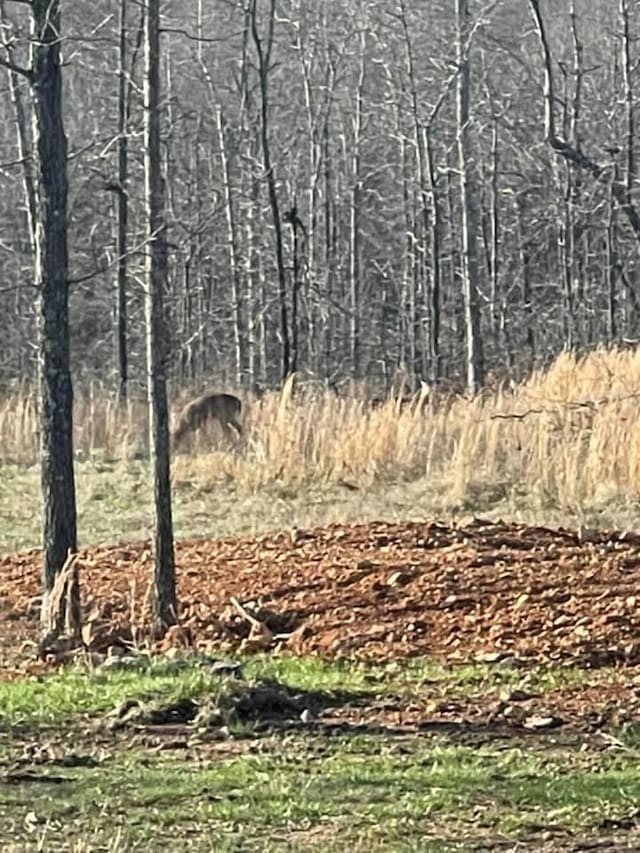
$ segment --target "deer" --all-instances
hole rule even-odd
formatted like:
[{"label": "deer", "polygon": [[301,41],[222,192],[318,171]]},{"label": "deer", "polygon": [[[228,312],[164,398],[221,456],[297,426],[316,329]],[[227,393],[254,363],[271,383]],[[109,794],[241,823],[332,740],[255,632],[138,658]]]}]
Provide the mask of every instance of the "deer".
[{"label": "deer", "polygon": [[188,402],[179,413],[175,427],[172,433],[172,438],[174,449],[180,443],[185,436],[197,430],[210,421],[217,421],[228,438],[238,438],[242,433],[242,426],[240,420],[242,409],[241,400],[236,396],[226,393],[209,392],[202,395]]}]

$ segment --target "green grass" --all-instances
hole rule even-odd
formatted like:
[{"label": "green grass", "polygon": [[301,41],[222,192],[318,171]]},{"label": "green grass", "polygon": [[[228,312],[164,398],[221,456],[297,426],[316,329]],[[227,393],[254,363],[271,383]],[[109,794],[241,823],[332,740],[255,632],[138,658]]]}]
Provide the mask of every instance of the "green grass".
[{"label": "green grass", "polygon": [[270,752],[239,755],[208,753],[153,753],[153,757],[136,750],[114,753],[102,766],[91,768],[40,767],[41,781],[3,787],[0,797],[0,837],[23,822],[31,811],[51,844],[67,836],[91,836],[96,849],[118,834],[121,849],[159,849],[165,844],[177,849],[213,850],[288,849],[424,850],[448,840],[495,838],[506,834],[513,839],[526,836],[532,827],[550,821],[572,832],[589,832],[605,817],[625,814],[640,795],[640,776],[635,759],[604,756],[588,769],[579,753],[553,757],[513,749],[469,748],[414,739],[395,744],[371,737],[354,739],[308,737],[269,742]]},{"label": "green grass", "polygon": [[[637,755],[630,751],[609,752],[565,747],[552,733],[528,740],[485,737],[476,747],[442,735],[384,734],[327,735],[317,726],[258,736],[251,725],[233,728],[225,741],[187,728],[170,749],[147,749],[126,729],[117,736],[87,718],[100,718],[127,699],[203,699],[220,689],[221,679],[194,662],[182,667],[162,659],[134,670],[108,672],[71,667],[48,676],[0,684],[0,773],[29,771],[29,779],[0,775],[0,839],[19,845],[41,843],[41,849],[60,849],[64,838],[75,850],[237,850],[409,851],[466,849],[501,838],[532,840],[532,850],[540,846],[539,828],[551,823],[565,832],[594,834],[603,818],[625,816],[640,796]],[[262,655],[243,660],[246,679],[275,679],[292,690],[334,697],[337,703],[355,699],[362,703],[380,694],[393,699],[495,695],[517,686],[544,692],[620,677],[614,671],[583,672],[575,668],[537,668],[525,673],[494,665],[445,666],[426,660],[414,660],[401,668]],[[28,764],[20,760],[29,743],[53,748],[42,763]],[[159,741],[171,747],[172,735]]]},{"label": "green grass", "polygon": [[[534,667],[524,672],[497,664],[476,664],[449,666],[427,659],[414,659],[397,666],[329,661],[310,657],[255,655],[241,660],[246,679],[273,679],[296,691],[329,694],[333,692],[358,695],[387,694],[398,697],[412,697],[423,700],[471,697],[496,697],[515,689],[538,693],[570,688],[589,682],[598,684],[614,681],[618,676],[614,670],[600,669],[591,672],[574,667]],[[197,700],[218,687],[220,677],[209,673],[206,663],[187,662],[185,666],[161,659],[149,660],[141,656],[135,670],[105,670],[77,665],[63,668],[48,676],[35,676],[8,682],[0,681],[0,732],[22,725],[37,726],[53,725],[79,714],[99,714],[115,707],[127,699],[148,700],[160,697],[168,702],[186,698]]]},{"label": "green grass", "polygon": [[127,699],[145,700],[161,696],[168,702],[183,698],[196,698],[211,690],[214,679],[203,670],[194,668],[178,673],[172,673],[164,666],[141,670],[108,672],[97,670],[89,675],[83,668],[69,668],[45,677],[34,677],[15,682],[0,682],[0,731],[22,725],[39,726],[51,725],[80,714],[98,714],[113,708]]}]

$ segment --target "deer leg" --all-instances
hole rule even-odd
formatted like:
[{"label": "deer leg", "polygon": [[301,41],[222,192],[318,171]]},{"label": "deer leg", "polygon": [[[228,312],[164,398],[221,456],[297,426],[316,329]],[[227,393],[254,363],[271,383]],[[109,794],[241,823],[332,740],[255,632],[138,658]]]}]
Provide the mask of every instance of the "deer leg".
[{"label": "deer leg", "polygon": [[235,418],[230,418],[224,422],[223,428],[228,439],[237,443],[242,435],[242,427]]}]

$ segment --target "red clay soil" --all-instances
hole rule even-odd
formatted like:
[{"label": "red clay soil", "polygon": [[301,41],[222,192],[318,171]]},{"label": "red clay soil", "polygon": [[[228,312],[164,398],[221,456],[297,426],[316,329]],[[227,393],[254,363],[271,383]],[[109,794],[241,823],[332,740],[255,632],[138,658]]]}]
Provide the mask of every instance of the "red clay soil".
[{"label": "red clay soil", "polygon": [[[329,525],[325,528],[277,532],[260,537],[181,542],[177,546],[178,586],[182,635],[199,647],[236,649],[245,641],[250,627],[230,601],[234,597],[277,635],[272,645],[295,653],[383,660],[426,654],[450,661],[515,659],[533,662],[574,660],[592,665],[640,662],[640,534],[558,530],[476,520],[464,526],[450,527],[435,523]],[[152,561],[149,544],[83,550],[78,560],[87,641],[96,648],[134,637],[149,609]],[[41,555],[36,550],[0,558],[0,662],[6,666],[24,638],[36,638]]]}]

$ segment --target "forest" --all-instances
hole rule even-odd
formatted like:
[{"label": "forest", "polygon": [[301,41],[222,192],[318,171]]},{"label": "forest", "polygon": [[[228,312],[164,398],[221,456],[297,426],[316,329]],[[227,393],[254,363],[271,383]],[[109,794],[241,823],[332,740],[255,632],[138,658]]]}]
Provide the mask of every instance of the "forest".
[{"label": "forest", "polygon": [[[549,144],[545,118],[544,59],[531,5],[514,0],[470,4],[461,24],[454,3],[432,0],[213,2],[166,0],[161,18],[161,146],[167,222],[167,274],[164,286],[172,388],[219,383],[254,390],[275,387],[288,373],[302,370],[333,383],[360,378],[388,389],[400,373],[416,388],[420,380],[467,379],[469,357],[476,361],[472,385],[481,386],[487,374],[523,378],[567,348],[580,353],[599,343],[635,343],[639,308],[635,210],[638,5],[630,1],[579,0],[539,3],[551,60],[556,135],[577,157]],[[63,111],[69,150],[69,241],[72,367],[78,394],[89,380],[115,392],[144,384],[144,175],[141,6],[131,0],[107,0],[91,5],[69,0],[63,10]],[[3,265],[0,329],[4,342],[0,381],[5,389],[35,379],[37,310],[33,281],[31,129],[24,117],[31,95],[28,81],[8,68],[0,108],[0,224]],[[26,64],[30,26],[20,3],[2,3],[4,56]]]}]

